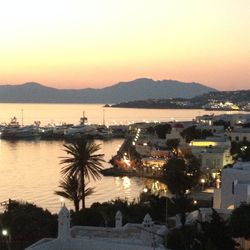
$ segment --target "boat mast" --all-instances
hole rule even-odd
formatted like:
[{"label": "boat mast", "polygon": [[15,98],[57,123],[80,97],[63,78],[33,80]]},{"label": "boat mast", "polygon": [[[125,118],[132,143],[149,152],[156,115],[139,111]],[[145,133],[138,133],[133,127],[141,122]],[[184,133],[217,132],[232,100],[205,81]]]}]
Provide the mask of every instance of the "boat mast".
[{"label": "boat mast", "polygon": [[87,118],[85,116],[85,111],[83,111],[83,115],[80,119],[80,123],[81,125],[85,125],[85,123],[87,120]]},{"label": "boat mast", "polygon": [[105,127],[105,109],[103,109],[103,124]]},{"label": "boat mast", "polygon": [[23,109],[21,109],[21,124],[23,128]]}]

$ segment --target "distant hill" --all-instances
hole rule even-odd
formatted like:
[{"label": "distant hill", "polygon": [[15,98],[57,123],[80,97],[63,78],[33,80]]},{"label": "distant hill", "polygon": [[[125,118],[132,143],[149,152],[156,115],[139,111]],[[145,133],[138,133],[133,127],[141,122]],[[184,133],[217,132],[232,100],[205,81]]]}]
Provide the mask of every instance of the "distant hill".
[{"label": "distant hill", "polygon": [[214,92],[206,93],[202,95],[194,97],[193,100],[195,102],[202,102],[206,103],[213,100],[224,102],[226,101],[230,101],[235,103],[239,103],[250,102],[250,90],[237,90],[233,91],[226,91]]},{"label": "distant hill", "polygon": [[38,83],[31,82],[19,85],[0,85],[0,102],[23,103],[117,103],[138,100],[170,98],[190,98],[216,90],[198,83],[187,83],[171,80],[154,81],[153,79],[142,78],[129,82],[123,82],[107,87],[99,89],[85,88],[87,89],[58,89],[44,86]]},{"label": "distant hill", "polygon": [[220,91],[206,93],[192,98],[172,98],[156,99],[138,100],[126,102],[122,102],[117,104],[112,105],[112,107],[137,108],[168,109],[198,109],[210,103],[221,103],[230,102],[235,104],[242,110],[246,110],[244,107],[250,103],[250,90],[238,90],[236,91]]}]

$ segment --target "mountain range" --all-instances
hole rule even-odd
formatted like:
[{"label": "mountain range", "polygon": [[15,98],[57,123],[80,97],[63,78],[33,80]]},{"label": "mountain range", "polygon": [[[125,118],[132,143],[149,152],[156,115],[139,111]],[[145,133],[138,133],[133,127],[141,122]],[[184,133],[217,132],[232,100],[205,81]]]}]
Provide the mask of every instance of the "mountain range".
[{"label": "mountain range", "polygon": [[217,91],[217,90],[198,83],[190,82],[192,83],[186,83],[173,80],[168,80],[156,81],[146,78],[141,78],[128,82],[121,82],[108,87],[97,89],[92,88],[78,89],[60,89],[48,87],[38,83],[33,82],[16,85],[0,85],[0,102],[7,103],[117,103],[138,100],[170,98],[190,98],[213,91]]}]

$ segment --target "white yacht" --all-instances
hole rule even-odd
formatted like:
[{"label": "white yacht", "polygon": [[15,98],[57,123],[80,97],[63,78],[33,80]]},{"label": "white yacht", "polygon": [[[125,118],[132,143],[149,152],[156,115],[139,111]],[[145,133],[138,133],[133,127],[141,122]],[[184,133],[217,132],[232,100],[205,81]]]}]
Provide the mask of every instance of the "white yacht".
[{"label": "white yacht", "polygon": [[80,118],[80,123],[77,125],[72,126],[66,129],[64,133],[65,136],[68,137],[73,137],[81,135],[87,135],[94,136],[97,132],[97,127],[93,125],[89,125],[87,122],[87,118],[83,113],[83,117]]},{"label": "white yacht", "polygon": [[38,126],[36,125],[22,126],[17,122],[17,118],[15,117],[14,116],[11,120],[11,122],[2,130],[1,134],[1,138],[6,139],[17,139],[34,138],[39,137],[38,128]]}]

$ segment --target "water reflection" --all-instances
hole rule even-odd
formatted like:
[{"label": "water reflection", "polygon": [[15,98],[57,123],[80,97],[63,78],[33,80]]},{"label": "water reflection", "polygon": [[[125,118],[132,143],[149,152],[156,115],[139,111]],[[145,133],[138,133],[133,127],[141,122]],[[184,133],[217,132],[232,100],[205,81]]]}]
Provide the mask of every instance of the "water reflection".
[{"label": "water reflection", "polygon": [[164,183],[163,183],[159,181],[150,179],[145,179],[144,182],[144,192],[151,192],[153,194],[162,196],[164,195],[165,197],[167,190],[168,192],[167,187]]},{"label": "water reflection", "polygon": [[[60,173],[61,167],[59,158],[65,155],[63,148],[63,141],[15,141],[15,142],[0,140],[0,202],[11,198],[31,202],[57,213],[62,203],[54,193],[57,188],[61,177]],[[137,178],[128,178],[104,177],[99,181],[91,181],[89,187],[95,187],[95,193],[85,199],[88,207],[94,202],[103,202],[118,198],[127,198],[131,200],[138,197],[144,186],[144,180]],[[102,144],[101,152],[105,154],[105,167],[111,166],[108,162],[111,158],[117,145],[122,143],[121,138],[109,141],[96,141]],[[73,208],[71,203],[65,200],[66,205]]]},{"label": "water reflection", "polygon": [[122,177],[123,183],[124,190],[125,189],[129,189],[131,186],[131,182],[129,178],[127,177]]}]

